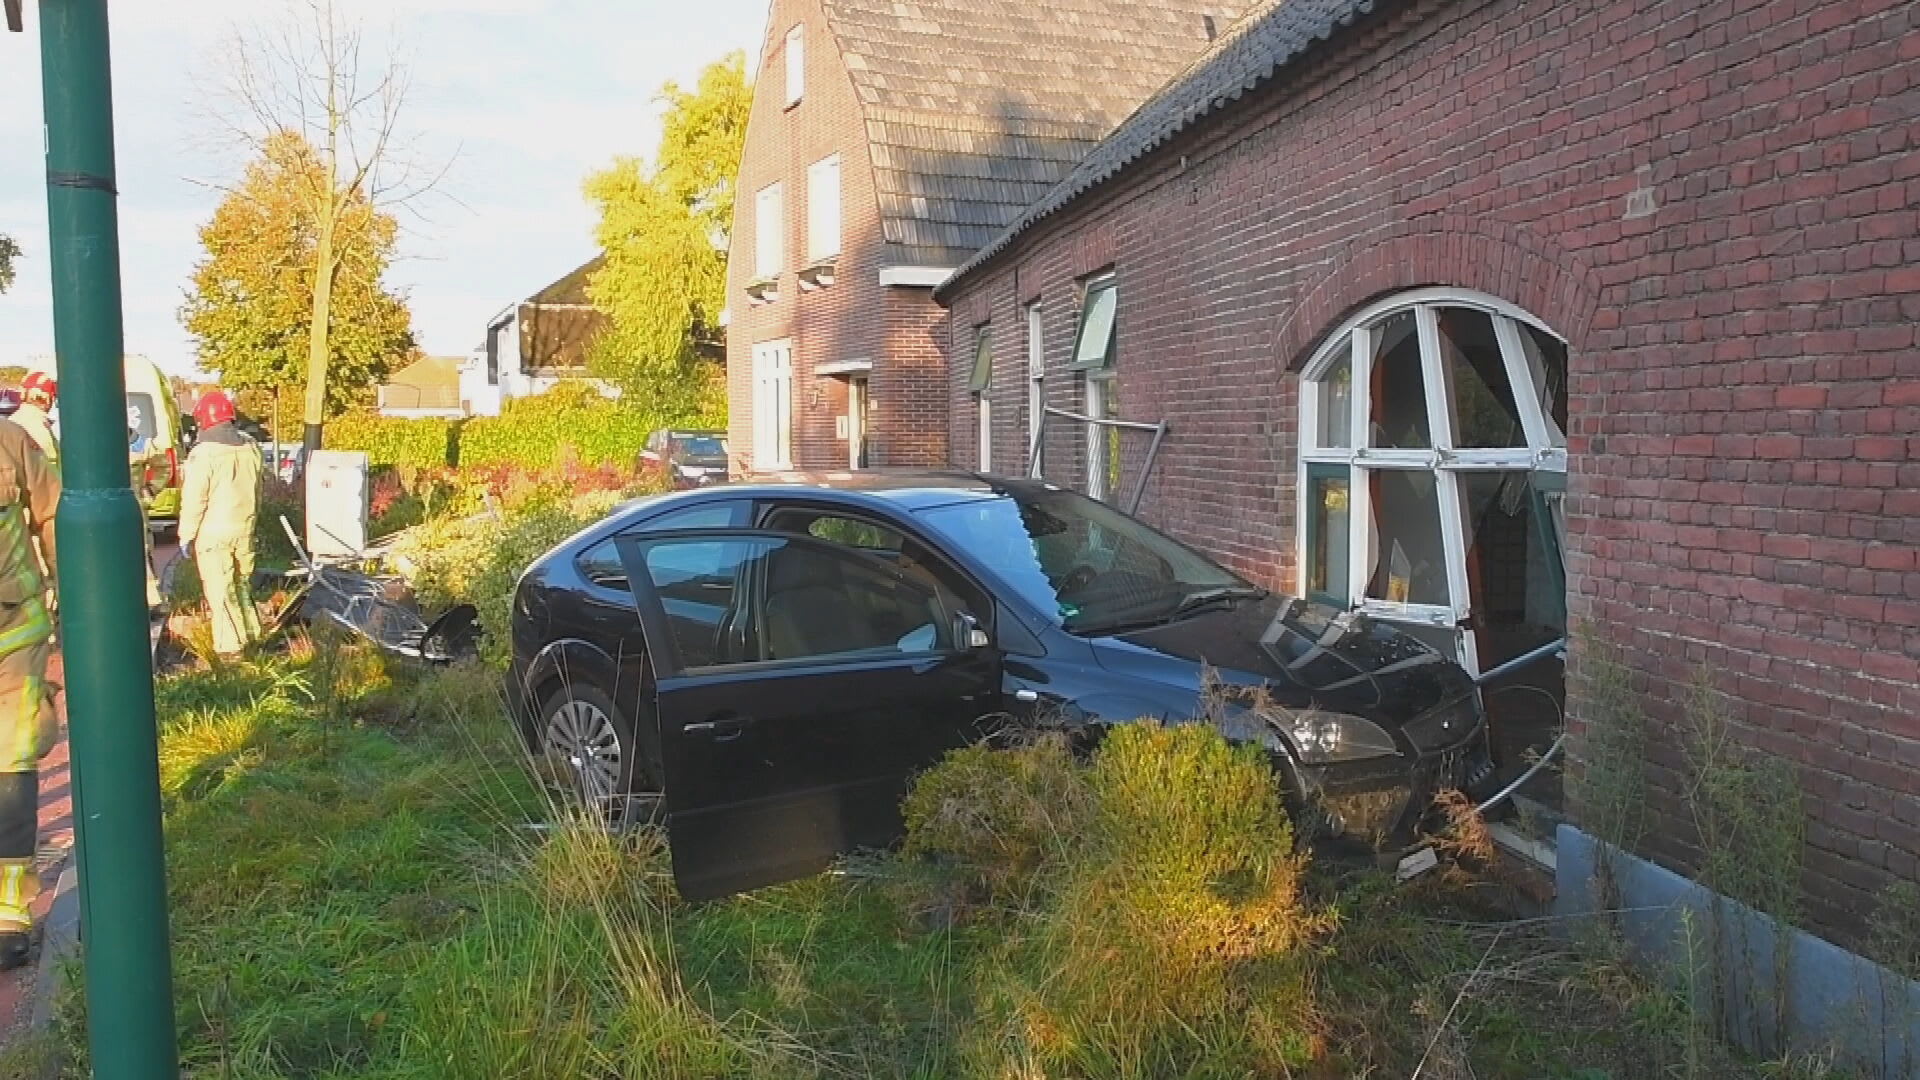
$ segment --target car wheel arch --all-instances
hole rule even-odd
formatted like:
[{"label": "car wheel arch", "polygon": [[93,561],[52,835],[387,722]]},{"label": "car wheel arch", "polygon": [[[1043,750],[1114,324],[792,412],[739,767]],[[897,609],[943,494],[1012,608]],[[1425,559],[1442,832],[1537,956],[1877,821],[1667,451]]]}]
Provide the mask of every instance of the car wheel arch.
[{"label": "car wheel arch", "polygon": [[584,677],[612,697],[617,689],[617,664],[603,649],[582,639],[565,638],[547,643],[529,662],[522,680],[521,697],[526,704],[527,720],[532,721],[541,704],[572,677]]}]

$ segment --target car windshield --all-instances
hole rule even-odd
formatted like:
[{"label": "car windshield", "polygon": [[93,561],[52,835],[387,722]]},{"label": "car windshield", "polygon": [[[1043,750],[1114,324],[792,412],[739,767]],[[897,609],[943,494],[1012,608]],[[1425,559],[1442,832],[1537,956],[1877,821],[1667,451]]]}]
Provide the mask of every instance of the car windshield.
[{"label": "car windshield", "polygon": [[689,458],[712,458],[725,456],[726,450],[723,441],[714,437],[702,436],[700,437],[682,437],[675,440],[675,448],[678,455]]},{"label": "car windshield", "polygon": [[1211,599],[1257,592],[1250,584],[1200,554],[1101,503],[1069,491],[1032,488],[1006,492],[1002,497],[927,508],[917,514],[948,540],[1003,576],[1010,586],[1069,631],[1091,633],[1170,620]]}]

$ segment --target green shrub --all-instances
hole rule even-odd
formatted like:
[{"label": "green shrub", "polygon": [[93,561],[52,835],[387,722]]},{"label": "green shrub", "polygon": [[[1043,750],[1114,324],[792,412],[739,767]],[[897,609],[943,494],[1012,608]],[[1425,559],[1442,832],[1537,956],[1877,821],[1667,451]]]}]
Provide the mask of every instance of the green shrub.
[{"label": "green shrub", "polygon": [[1041,865],[1062,855],[1057,846],[1078,836],[1091,808],[1087,787],[1064,736],[1048,736],[1012,752],[977,744],[957,751],[918,780],[902,806],[908,837],[903,852],[909,857],[934,856],[951,862],[964,876],[969,888],[999,902],[1024,894]]},{"label": "green shrub", "polygon": [[600,491],[566,499],[539,488],[501,513],[432,519],[408,535],[395,552],[410,580],[417,598],[426,610],[437,611],[461,602],[474,604],[483,635],[482,656],[487,663],[503,666],[508,658],[511,593],[527,566],[560,542],[605,515],[627,495],[620,491]]},{"label": "green shrub", "polygon": [[1280,1075],[1311,1060],[1321,1042],[1310,990],[1310,942],[1330,928],[1331,918],[1312,909],[1302,897],[1305,858],[1296,854],[1272,769],[1256,748],[1232,748],[1207,725],[1164,727],[1143,723],[1115,728],[1085,766],[1074,765],[1058,741],[1002,752],[964,751],[922,777],[909,803],[909,850],[979,866],[997,858],[1032,864],[1028,886],[997,910],[1003,942],[978,968],[978,1023],[961,1050],[977,1075],[1071,1075],[1133,1077]]},{"label": "green shrub", "polygon": [[537,468],[559,464],[570,457],[586,464],[634,464],[649,433],[662,425],[659,418],[608,399],[588,383],[568,381],[541,395],[507,401],[500,416],[470,419],[460,432],[459,463],[464,466],[514,465]]},{"label": "green shrub", "polygon": [[273,477],[264,478],[254,529],[256,564],[261,569],[287,569],[295,562],[292,544],[281,521],[283,516],[298,536],[304,534],[304,503],[300,490],[294,485]]},{"label": "green shrub", "polygon": [[460,421],[443,418],[408,418],[390,417],[370,412],[351,412],[329,422],[326,428],[326,444],[329,449],[365,452],[372,467],[403,466],[417,469],[445,467],[456,463]]}]

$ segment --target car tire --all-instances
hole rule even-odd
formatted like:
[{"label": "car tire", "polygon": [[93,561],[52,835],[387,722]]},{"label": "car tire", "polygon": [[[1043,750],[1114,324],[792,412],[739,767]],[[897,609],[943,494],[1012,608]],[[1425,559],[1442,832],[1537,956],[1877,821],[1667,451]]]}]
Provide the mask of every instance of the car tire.
[{"label": "car tire", "polygon": [[660,800],[658,789],[651,784],[650,769],[643,767],[633,722],[608,696],[595,686],[575,681],[560,686],[545,698],[535,715],[532,734],[534,751],[548,760],[568,781],[569,793],[584,806],[595,808],[613,825],[651,818]]}]

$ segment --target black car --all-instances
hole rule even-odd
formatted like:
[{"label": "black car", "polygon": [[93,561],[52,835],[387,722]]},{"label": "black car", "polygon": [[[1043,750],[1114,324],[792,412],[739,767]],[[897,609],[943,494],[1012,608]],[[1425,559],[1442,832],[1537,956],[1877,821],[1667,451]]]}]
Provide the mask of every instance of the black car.
[{"label": "black car", "polygon": [[716,431],[657,430],[650,435],[640,455],[641,462],[666,469],[675,487],[681,489],[709,486],[726,482],[729,472],[725,433]]},{"label": "black car", "polygon": [[510,697],[532,746],[560,761],[585,797],[611,806],[663,801],[678,885],[688,897],[713,897],[817,871],[841,851],[890,843],[900,831],[899,800],[911,775],[1006,723],[1059,727],[1088,740],[1115,722],[1188,722],[1207,712],[1231,739],[1265,746],[1288,781],[1290,804],[1337,832],[1404,835],[1437,790],[1489,773],[1479,695],[1464,670],[1413,638],[1375,621],[1265,591],[1107,505],[1038,481],[946,475],[892,476],[854,472],[834,484],[727,485],[634,501],[555,548],[526,571],[514,595]]}]

